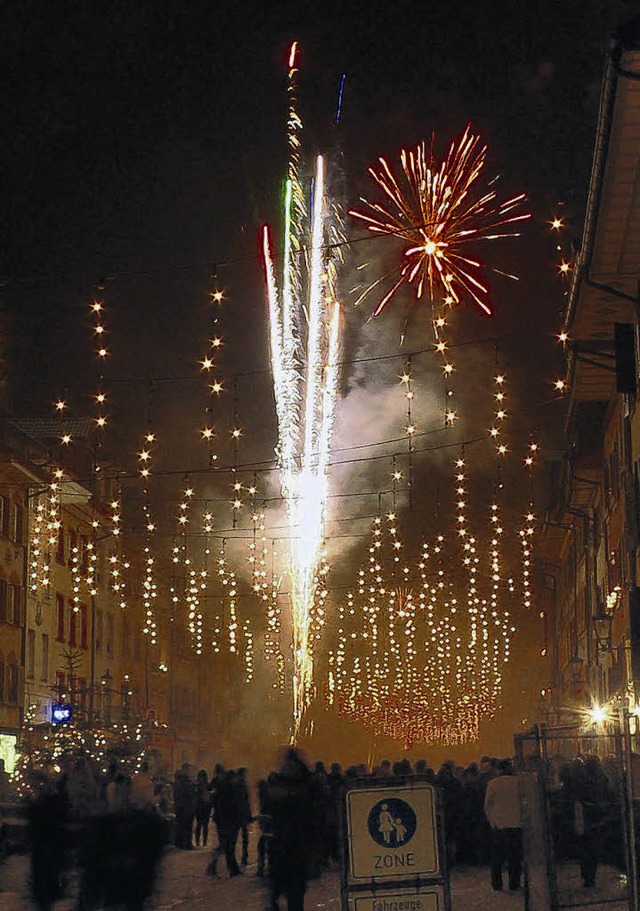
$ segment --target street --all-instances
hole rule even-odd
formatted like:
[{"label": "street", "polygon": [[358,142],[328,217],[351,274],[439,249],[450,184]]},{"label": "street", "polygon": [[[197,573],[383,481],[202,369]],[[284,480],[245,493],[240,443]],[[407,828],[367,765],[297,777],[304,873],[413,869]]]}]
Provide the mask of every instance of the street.
[{"label": "street", "polygon": [[[203,873],[210,856],[210,848],[196,848],[192,852],[169,848],[165,855],[154,897],[147,903],[148,911],[231,911],[264,911],[266,904],[266,891],[264,881],[255,875],[255,863],[250,863],[244,875],[230,879],[224,875],[214,880]],[[452,911],[499,911],[503,909],[524,910],[524,892],[495,892],[491,889],[488,869],[481,867],[454,868],[452,875]],[[0,866],[0,911],[27,911],[36,907],[30,902],[28,887],[29,860],[27,855],[15,854],[7,858]],[[339,873],[336,868],[310,883],[305,903],[307,911],[321,909],[340,910],[340,892]],[[588,907],[590,911],[626,911],[626,901],[593,904],[596,893],[580,889],[573,896],[576,910]],[[75,900],[72,895],[55,905],[55,911],[75,911]],[[225,869],[222,861],[219,866],[220,872]],[[73,882],[69,891],[73,893]]]}]

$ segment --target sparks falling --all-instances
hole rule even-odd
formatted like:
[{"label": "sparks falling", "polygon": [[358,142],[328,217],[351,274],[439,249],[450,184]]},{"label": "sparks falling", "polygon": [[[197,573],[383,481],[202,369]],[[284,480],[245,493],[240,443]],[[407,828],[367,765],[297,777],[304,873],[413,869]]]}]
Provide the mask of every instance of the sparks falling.
[{"label": "sparks falling", "polygon": [[278,287],[268,228],[264,229],[263,240],[270,327],[271,358],[278,427],[278,457],[291,540],[290,563],[293,640],[293,718],[292,741],[296,739],[312,695],[313,677],[312,626],[321,560],[328,487],[327,469],[337,390],[340,335],[340,310],[336,294],[335,248],[326,245],[335,230],[334,211],[327,194],[324,159],[318,156],[309,206],[300,181],[300,133],[302,125],[295,106],[296,50],[294,43],[289,60],[289,164],[284,196],[284,228],[281,283]]},{"label": "sparks falling", "polygon": [[[526,196],[521,194],[502,202],[498,201],[495,180],[486,181],[484,172],[488,147],[467,127],[461,139],[452,142],[444,160],[438,162],[433,147],[422,142],[414,149],[400,151],[401,172],[397,177],[385,159],[379,158],[380,168],[370,168],[369,173],[386,197],[384,203],[361,200],[367,208],[366,212],[350,211],[351,215],[364,223],[372,234],[398,237],[406,243],[399,269],[377,306],[373,316],[379,315],[403,284],[412,285],[418,300],[428,295],[432,304],[455,305],[468,298],[485,313],[492,314],[488,288],[482,277],[486,267],[479,261],[467,255],[466,245],[472,242],[498,239],[517,235],[513,225],[529,218],[529,214],[518,212]],[[357,305],[391,276],[375,279],[360,295]]]}]

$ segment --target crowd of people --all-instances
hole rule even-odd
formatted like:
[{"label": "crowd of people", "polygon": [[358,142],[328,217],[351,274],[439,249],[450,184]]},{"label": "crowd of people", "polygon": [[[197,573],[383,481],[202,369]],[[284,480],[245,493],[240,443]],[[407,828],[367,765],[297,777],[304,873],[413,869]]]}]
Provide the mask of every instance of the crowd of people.
[{"label": "crowd of people", "polygon": [[[378,785],[403,783],[409,780],[424,780],[439,788],[442,794],[448,863],[491,864],[493,888],[502,888],[502,865],[506,860],[511,890],[521,887],[522,846],[517,785],[510,760],[499,761],[487,756],[465,768],[446,761],[437,772],[420,759],[413,765],[406,759],[393,763],[385,759],[371,771],[363,765],[349,767],[344,771],[336,762],[327,769],[322,761],[309,768],[295,750],[288,750],[279,769],[257,782],[255,814],[252,806],[245,769],[227,770],[218,764],[210,781],[204,769],[196,775],[187,763],[176,774],[174,785],[174,807],[176,819],[176,846],[187,849],[208,844],[205,822],[208,801],[218,840],[206,873],[218,875],[218,860],[224,855],[228,876],[238,876],[247,863],[247,834],[249,822],[256,820],[259,828],[256,875],[267,877],[271,887],[272,907],[275,911],[279,897],[285,895],[289,911],[302,910],[306,882],[340,859],[341,847],[340,839],[343,790],[350,780],[368,778]],[[493,779],[502,779],[499,785],[489,787]]]},{"label": "crowd of people", "polygon": [[[601,760],[595,754],[568,761],[556,756],[548,764],[546,772],[547,788],[551,819],[554,853],[559,862],[573,857],[579,860],[583,885],[588,888],[595,886],[598,862],[605,862],[622,871],[625,867],[625,836],[623,818],[623,786],[619,762],[613,754]],[[631,760],[631,803],[637,835],[640,835],[640,755],[633,753]]]},{"label": "crowd of people", "polygon": [[51,762],[42,769],[32,771],[27,787],[28,818],[31,853],[31,894],[40,911],[49,911],[63,895],[73,869],[79,876],[79,908],[84,911],[117,905],[124,906],[129,911],[140,911],[153,890],[156,868],[167,840],[168,817],[161,812],[162,790],[156,786],[146,761],[134,775],[128,773],[127,766],[113,758],[105,772],[86,755],[64,758],[60,764]]},{"label": "crowd of people", "polygon": [[[341,820],[344,788],[355,779],[369,779],[377,785],[398,786],[414,780],[426,781],[440,789],[448,864],[489,865],[492,888],[502,890],[505,865],[510,890],[520,889],[522,865],[521,795],[511,760],[488,757],[462,768],[449,760],[436,771],[424,760],[391,762],[385,759],[371,771],[362,765],[343,770],[339,764],[309,766],[294,748],[284,751],[278,769],[258,781],[253,795],[245,768],[227,769],[218,763],[211,775],[184,762],[169,783],[165,776],[153,775],[146,762],[133,774],[114,758],[105,774],[85,755],[34,773],[30,783],[29,820],[31,837],[33,897],[41,911],[49,911],[61,895],[71,857],[79,870],[80,907],[85,911],[120,902],[129,911],[139,911],[152,891],[157,865],[167,842],[182,850],[211,847],[211,854],[203,864],[203,873],[213,877],[242,875],[249,863],[249,828],[256,823],[256,875],[267,883],[271,911],[278,909],[281,896],[286,899],[288,911],[302,911],[307,882],[341,859]],[[590,756],[569,761],[557,757],[546,765],[544,774],[552,824],[553,849],[559,862],[570,858],[579,861],[585,887],[593,886],[599,860],[624,869],[620,774],[617,763]],[[633,758],[640,772],[640,757]]]}]

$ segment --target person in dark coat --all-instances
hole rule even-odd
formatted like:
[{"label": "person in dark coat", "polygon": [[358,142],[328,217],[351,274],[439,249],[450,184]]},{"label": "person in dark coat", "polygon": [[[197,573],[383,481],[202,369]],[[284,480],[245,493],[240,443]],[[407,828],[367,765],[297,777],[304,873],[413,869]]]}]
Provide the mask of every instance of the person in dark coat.
[{"label": "person in dark coat", "polygon": [[224,853],[228,872],[230,877],[237,876],[242,872],[238,865],[235,852],[241,825],[241,815],[238,797],[237,776],[233,769],[221,774],[217,782],[213,801],[213,812],[219,840],[219,844],[214,850],[211,861],[205,872],[216,877],[218,858]]},{"label": "person in dark coat", "polygon": [[573,797],[574,807],[575,833],[578,838],[578,846],[580,858],[580,869],[585,887],[594,887],[601,845],[603,821],[611,814],[613,801],[606,777],[602,769],[599,758],[594,755],[588,757],[578,769],[573,781],[574,789]]},{"label": "person in dark coat", "polygon": [[457,855],[463,808],[464,795],[462,785],[454,775],[454,764],[450,759],[442,765],[436,776],[436,785],[442,789],[447,854],[450,865],[454,863]]},{"label": "person in dark coat", "polygon": [[268,845],[272,836],[272,825],[271,812],[269,798],[269,782],[263,779],[258,782],[257,786],[258,806],[259,810],[257,819],[260,831],[257,847],[257,866],[256,875],[260,877],[264,877],[268,856]]},{"label": "person in dark coat", "polygon": [[186,761],[176,773],[174,783],[174,809],[176,821],[175,844],[178,848],[193,849],[192,835],[196,804],[196,791],[195,782],[192,777],[192,768]]},{"label": "person in dark coat", "polygon": [[201,837],[203,847],[207,845],[208,838],[209,822],[211,814],[211,794],[209,788],[207,772],[204,769],[199,771],[196,780],[196,803],[195,818],[196,822],[195,833],[195,838],[196,846],[199,846]]},{"label": "person in dark coat", "polygon": [[217,846],[220,847],[220,835],[218,831],[215,809],[217,795],[220,783],[222,782],[226,774],[223,764],[216,763],[213,775],[209,784],[210,800],[211,810],[210,817],[213,821],[216,832],[217,840]]},{"label": "person in dark coat", "polygon": [[331,795],[329,787],[327,774],[323,763],[319,760],[315,764],[311,774],[311,782],[314,805],[314,818],[316,826],[315,836],[314,863],[311,878],[319,876],[323,868],[327,868],[330,852],[328,826],[331,813]]},{"label": "person in dark coat", "polygon": [[145,903],[153,891],[156,873],[166,841],[166,824],[153,805],[146,804],[141,808],[131,802],[131,783],[125,771],[121,768],[109,784],[104,810],[87,820],[78,861],[82,874],[79,906],[85,911],[102,908],[123,907],[128,911],[143,911]]},{"label": "person in dark coat", "polygon": [[42,774],[34,776],[35,793],[28,806],[28,826],[31,851],[31,880],[32,896],[40,911],[48,911],[63,894],[62,880],[66,864],[67,844],[68,804],[52,777]]},{"label": "person in dark coat", "polygon": [[269,853],[271,889],[271,911],[279,911],[278,899],[283,894],[286,898],[288,911],[304,911],[304,898],[315,846],[314,841],[317,830],[317,821],[314,816],[316,809],[310,771],[296,750],[290,747],[285,753],[279,772],[270,779],[269,790],[269,800],[272,822],[272,836]]},{"label": "person in dark coat", "polygon": [[338,763],[333,763],[327,779],[330,795],[330,809],[327,826],[328,849],[330,859],[338,862],[340,858],[340,840],[339,836],[340,828],[340,821],[342,810],[344,779],[341,767]]},{"label": "person in dark coat", "polygon": [[237,777],[236,784],[241,840],[241,866],[245,867],[248,863],[248,848],[249,834],[248,829],[253,818],[247,778],[247,770],[244,766],[237,770]]}]

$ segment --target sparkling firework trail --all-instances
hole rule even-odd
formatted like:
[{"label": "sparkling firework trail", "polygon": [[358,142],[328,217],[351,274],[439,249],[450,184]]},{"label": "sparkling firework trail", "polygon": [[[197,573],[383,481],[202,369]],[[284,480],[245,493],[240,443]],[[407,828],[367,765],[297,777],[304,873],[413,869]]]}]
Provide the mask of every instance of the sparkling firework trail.
[{"label": "sparkling firework trail", "polygon": [[[492,314],[487,287],[481,276],[485,268],[481,262],[467,255],[466,244],[517,235],[513,225],[529,218],[529,214],[518,211],[526,196],[521,194],[502,202],[498,201],[495,180],[484,180],[487,146],[467,127],[461,139],[452,142],[445,158],[439,164],[432,147],[423,142],[412,150],[402,150],[400,157],[401,171],[397,177],[386,161],[380,157],[378,168],[369,168],[369,173],[386,197],[384,203],[361,200],[367,208],[366,212],[350,211],[352,216],[362,221],[374,235],[395,236],[406,242],[399,270],[375,309],[374,316],[379,315],[403,284],[413,285],[417,300],[428,294],[432,304],[457,305],[465,296],[488,315]],[[356,300],[357,305],[390,276],[372,282]]]},{"label": "sparkling firework trail", "polygon": [[344,73],[341,78],[339,90],[337,109],[336,116],[336,124],[339,125],[341,120],[344,90],[346,79],[346,73]]},{"label": "sparkling firework trail", "polygon": [[338,359],[340,339],[340,311],[336,296],[336,272],[333,249],[326,244],[335,230],[333,212],[326,190],[324,159],[318,156],[311,204],[307,209],[299,174],[301,122],[295,108],[296,44],[289,59],[289,164],[284,196],[283,270],[279,290],[268,228],[263,229],[263,249],[269,310],[271,357],[279,439],[277,450],[291,539],[290,562],[293,633],[293,741],[297,736],[312,695],[313,669],[311,629],[318,582],[328,488],[327,469],[338,382]]}]

